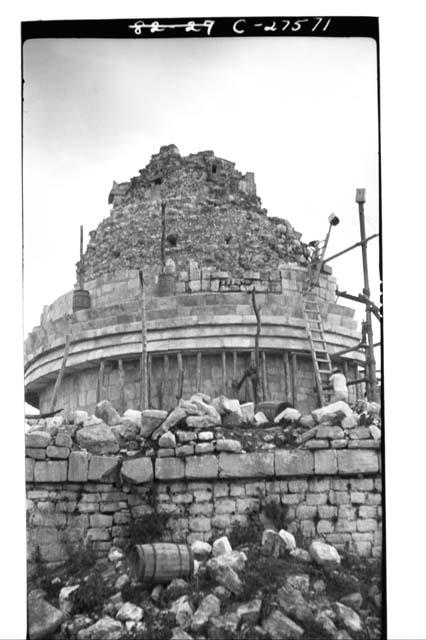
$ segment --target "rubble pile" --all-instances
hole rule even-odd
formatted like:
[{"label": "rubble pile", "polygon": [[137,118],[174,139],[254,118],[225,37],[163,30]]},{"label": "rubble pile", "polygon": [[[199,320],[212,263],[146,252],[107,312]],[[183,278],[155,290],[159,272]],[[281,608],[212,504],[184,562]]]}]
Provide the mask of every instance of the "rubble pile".
[{"label": "rubble pile", "polygon": [[119,453],[131,458],[142,454],[149,457],[182,457],[223,452],[240,453],[256,450],[269,451],[277,448],[336,449],[348,448],[367,449],[379,449],[381,441],[380,405],[358,400],[353,409],[343,401],[336,402],[303,416],[295,409],[288,407],[272,419],[267,417],[263,411],[256,411],[253,402],[240,404],[239,400],[220,396],[213,399],[203,393],[197,393],[189,398],[180,400],[177,406],[170,412],[152,409],[141,411],[129,409],[121,417],[108,400],[101,401],[96,407],[94,416],[89,416],[86,411],[79,410],[51,418],[30,420],[25,426],[27,456],[36,460],[42,460],[46,458],[67,459],[72,451],[84,449],[92,454],[101,455]]},{"label": "rubble pile", "polygon": [[135,579],[122,548],[111,547],[108,557],[70,576],[65,569],[54,577],[44,574],[29,586],[29,637],[59,640],[94,640],[106,638],[110,640],[154,640],[158,639],[177,640],[276,640],[302,638],[309,640],[344,640],[381,637],[381,581],[378,561],[364,561],[355,566],[350,557],[342,556],[334,547],[319,540],[313,540],[308,549],[299,549],[292,534],[284,530],[265,529],[257,542],[233,549],[227,537],[214,540],[212,545],[197,540],[192,545],[195,566],[194,575],[189,581],[177,577],[167,584],[141,584]]},{"label": "rubble pile", "polygon": [[213,266],[239,277],[245,270],[276,269],[281,262],[306,263],[307,248],[300,240],[301,236],[286,219],[268,217],[257,196],[253,173],[243,174],[236,170],[234,163],[216,157],[212,151],[205,151],[182,158],[175,144],[161,147],[139,175],[124,183],[114,184],[108,202],[113,205],[111,215],[100,223],[96,231],[90,232],[90,239],[84,257],[85,279],[90,279],[125,268],[144,268],[145,272],[158,271],[161,253],[162,219],[161,202],[166,203],[166,219],[167,255],[175,260],[178,270],[184,269],[189,257],[206,267]]}]

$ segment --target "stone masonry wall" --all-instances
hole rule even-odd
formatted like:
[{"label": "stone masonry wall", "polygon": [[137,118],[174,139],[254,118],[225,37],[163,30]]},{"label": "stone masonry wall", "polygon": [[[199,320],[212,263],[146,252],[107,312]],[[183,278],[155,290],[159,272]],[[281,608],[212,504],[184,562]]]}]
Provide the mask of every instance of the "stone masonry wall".
[{"label": "stone masonry wall", "polygon": [[[288,529],[294,532],[299,531],[306,542],[318,536],[340,549],[346,547],[363,556],[380,556],[382,543],[380,454],[377,449],[306,449],[263,451],[242,454],[223,452],[193,455],[187,446],[179,457],[138,457],[123,459],[122,455],[93,455],[84,450],[71,450],[71,437],[58,432],[54,444],[40,443],[46,446],[34,447],[34,437],[27,442],[27,478],[28,554],[30,562],[35,553],[40,553],[43,560],[53,564],[63,561],[71,545],[81,545],[90,539],[94,550],[100,555],[106,555],[112,544],[122,545],[128,540],[130,523],[156,510],[171,515],[162,540],[184,541],[205,540],[230,531],[233,522],[245,523],[249,512],[258,511],[265,501],[275,501],[287,507]],[[329,445],[317,439],[318,447]]]}]

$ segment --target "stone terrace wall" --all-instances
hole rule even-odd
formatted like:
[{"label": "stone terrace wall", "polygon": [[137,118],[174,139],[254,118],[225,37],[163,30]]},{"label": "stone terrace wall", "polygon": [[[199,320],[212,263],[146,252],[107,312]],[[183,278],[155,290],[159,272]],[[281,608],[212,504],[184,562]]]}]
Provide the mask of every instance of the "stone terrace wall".
[{"label": "stone terrace wall", "polygon": [[[59,432],[53,444],[47,444],[49,436],[27,438],[27,472],[28,553],[30,561],[36,550],[47,563],[63,562],[70,545],[80,545],[90,539],[94,550],[100,555],[105,555],[113,544],[123,545],[128,541],[129,523],[152,513],[152,509],[171,515],[162,540],[184,541],[205,540],[230,531],[233,522],[246,523],[248,512],[258,510],[265,501],[275,501],[287,506],[288,529],[293,532],[300,531],[306,543],[313,537],[320,537],[340,549],[346,546],[362,556],[380,556],[382,543],[380,454],[377,449],[332,449],[263,451],[243,454],[220,452],[195,455],[193,446],[174,457],[130,457],[123,459],[122,455],[93,455],[84,450],[71,450],[72,437]],[[329,446],[318,439],[318,447]]]}]

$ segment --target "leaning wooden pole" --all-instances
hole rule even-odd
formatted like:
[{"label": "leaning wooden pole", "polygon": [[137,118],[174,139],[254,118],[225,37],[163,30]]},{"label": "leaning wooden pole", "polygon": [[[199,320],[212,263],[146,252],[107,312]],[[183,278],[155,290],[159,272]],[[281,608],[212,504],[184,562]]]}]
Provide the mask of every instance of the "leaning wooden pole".
[{"label": "leaning wooden pole", "polygon": [[53,412],[56,404],[57,397],[61,384],[66,364],[69,352],[70,345],[71,339],[71,333],[67,334],[65,344],[63,356],[60,369],[58,373],[57,379],[56,379],[51,401],[50,406],[49,412]]},{"label": "leaning wooden pole", "polygon": [[256,384],[255,385],[255,402],[257,405],[264,396],[260,366],[259,344],[261,329],[261,320],[260,313],[261,307],[258,306],[256,300],[255,289],[253,288],[251,297],[253,309],[256,317],[256,321],[257,325],[256,327],[255,342],[255,350],[254,355],[256,372],[255,373]]},{"label": "leaning wooden pole", "polygon": [[147,350],[146,321],[145,292],[145,287],[143,271],[139,269],[139,276],[141,291],[141,299],[140,303],[141,309],[141,345],[140,368],[140,410],[142,411],[147,408],[148,393],[148,373]]}]

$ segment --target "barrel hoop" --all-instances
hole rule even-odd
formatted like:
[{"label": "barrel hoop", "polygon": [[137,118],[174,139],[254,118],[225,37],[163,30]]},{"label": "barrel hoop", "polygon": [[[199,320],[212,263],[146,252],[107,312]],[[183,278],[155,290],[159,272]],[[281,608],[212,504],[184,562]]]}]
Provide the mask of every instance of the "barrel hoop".
[{"label": "barrel hoop", "polygon": [[182,575],[183,568],[182,561],[182,556],[181,551],[180,544],[175,545],[177,546],[178,553],[179,559],[179,563],[180,571],[179,573],[181,577]]},{"label": "barrel hoop", "polygon": [[155,545],[151,543],[151,545],[153,552],[153,573],[151,578],[152,578],[153,580],[156,575],[157,556]]}]

